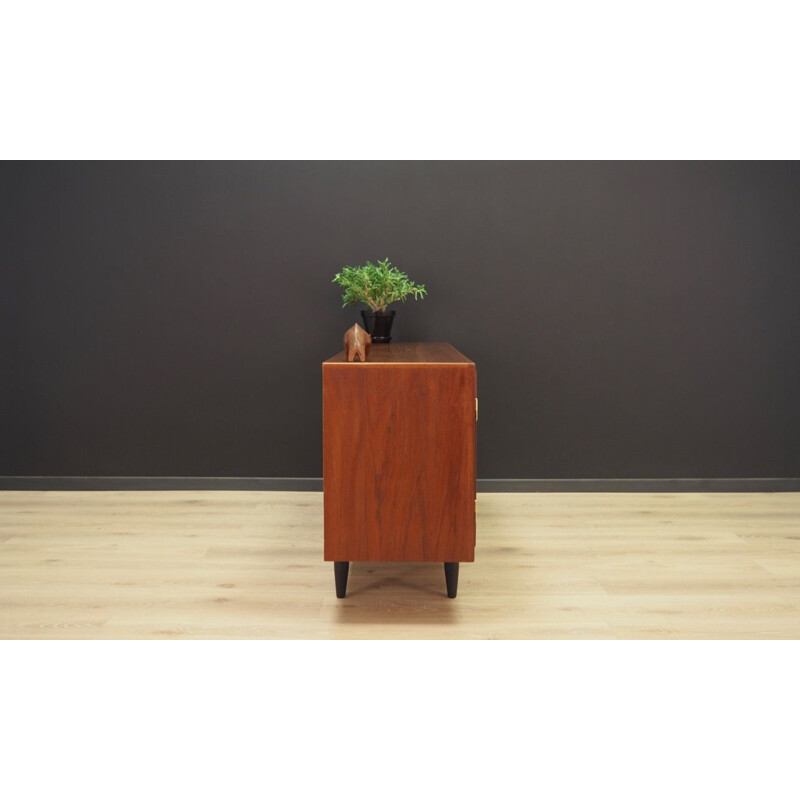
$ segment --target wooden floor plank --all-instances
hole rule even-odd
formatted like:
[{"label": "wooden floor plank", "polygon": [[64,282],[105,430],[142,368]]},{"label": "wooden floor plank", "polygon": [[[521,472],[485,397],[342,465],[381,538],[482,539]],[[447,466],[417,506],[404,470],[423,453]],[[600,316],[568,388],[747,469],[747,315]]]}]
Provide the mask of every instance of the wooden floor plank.
[{"label": "wooden floor plank", "polygon": [[322,494],[294,492],[0,492],[0,639],[360,639],[766,639],[800,639],[800,493],[695,494],[599,493],[488,494],[479,496],[476,562],[462,566],[457,599],[447,599],[442,564],[355,563],[351,567],[347,598],[335,598],[332,565],[322,560]]}]

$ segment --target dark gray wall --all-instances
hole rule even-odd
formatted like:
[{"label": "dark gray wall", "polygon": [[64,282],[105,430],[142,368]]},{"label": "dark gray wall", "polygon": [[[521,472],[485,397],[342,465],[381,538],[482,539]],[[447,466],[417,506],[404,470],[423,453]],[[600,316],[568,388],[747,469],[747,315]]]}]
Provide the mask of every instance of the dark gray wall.
[{"label": "dark gray wall", "polygon": [[795,163],[654,163],[362,162],[156,163],[6,163],[0,166],[0,369],[0,475],[317,476],[321,473],[320,362],[340,349],[341,333],[357,319],[357,310],[340,310],[339,290],[329,282],[339,267],[385,256],[429,288],[427,300],[397,306],[396,339],[448,340],[477,362],[480,388],[479,475],[484,478],[800,477],[800,167]]}]

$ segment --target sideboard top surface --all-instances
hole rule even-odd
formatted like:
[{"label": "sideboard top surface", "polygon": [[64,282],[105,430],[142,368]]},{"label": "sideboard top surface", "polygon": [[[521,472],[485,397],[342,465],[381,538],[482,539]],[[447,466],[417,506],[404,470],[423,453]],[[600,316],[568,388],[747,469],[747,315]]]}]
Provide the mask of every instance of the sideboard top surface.
[{"label": "sideboard top surface", "polygon": [[474,363],[448,343],[440,342],[394,342],[387,344],[372,344],[367,362],[363,365],[358,361],[349,363],[343,350],[324,362],[324,364],[344,364],[348,366],[362,366],[413,363],[442,364],[470,364]]}]

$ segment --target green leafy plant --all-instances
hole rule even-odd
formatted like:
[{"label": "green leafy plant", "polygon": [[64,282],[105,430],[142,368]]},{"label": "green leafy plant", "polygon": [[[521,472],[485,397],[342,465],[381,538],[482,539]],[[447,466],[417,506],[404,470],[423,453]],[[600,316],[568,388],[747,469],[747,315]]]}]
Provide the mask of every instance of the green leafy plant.
[{"label": "green leafy plant", "polygon": [[399,301],[405,302],[409,294],[418,299],[427,295],[426,286],[412,282],[406,274],[395,268],[386,257],[376,265],[369,261],[363,266],[346,266],[334,277],[333,281],[344,288],[343,298],[343,307],[363,302],[374,311],[384,311],[389,304]]}]

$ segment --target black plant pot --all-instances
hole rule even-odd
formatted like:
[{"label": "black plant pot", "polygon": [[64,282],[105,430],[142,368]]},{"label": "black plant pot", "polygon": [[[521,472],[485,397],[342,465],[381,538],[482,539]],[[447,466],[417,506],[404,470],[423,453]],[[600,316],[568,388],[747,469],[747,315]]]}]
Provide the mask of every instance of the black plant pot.
[{"label": "black plant pot", "polygon": [[372,338],[372,343],[389,343],[391,340],[391,330],[392,324],[395,314],[395,310],[387,311],[380,311],[362,310],[361,313],[364,323],[365,328]]}]

